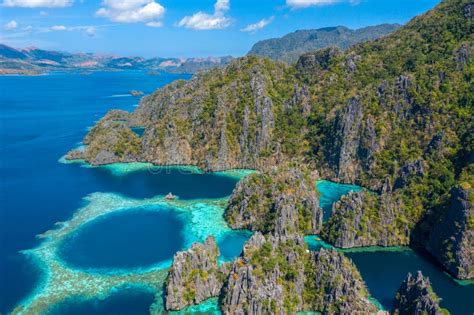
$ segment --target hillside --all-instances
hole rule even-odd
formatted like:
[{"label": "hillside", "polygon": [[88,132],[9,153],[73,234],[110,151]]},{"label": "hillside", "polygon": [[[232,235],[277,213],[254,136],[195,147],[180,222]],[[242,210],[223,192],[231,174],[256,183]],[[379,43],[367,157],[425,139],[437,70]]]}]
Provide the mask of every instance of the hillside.
[{"label": "hillside", "polygon": [[[356,45],[344,52],[334,48],[325,49],[303,55],[294,66],[253,56],[235,60],[226,67],[199,74],[188,81],[177,81],[144,98],[135,113],[111,112],[94,127],[84,141],[88,146],[84,153],[76,152],[70,156],[81,155],[94,165],[122,161],[146,161],[158,164],[195,164],[208,171],[236,168],[268,169],[286,162],[298,163],[317,171],[322,178],[363,185],[376,193],[358,196],[344,201],[323,228],[322,234],[327,241],[346,247],[381,245],[385,244],[424,247],[429,243],[430,252],[450,271],[456,269],[456,261],[462,261],[464,271],[460,277],[471,277],[474,260],[472,256],[474,246],[471,204],[473,181],[473,107],[474,103],[473,22],[474,4],[472,0],[447,0],[425,14],[414,19],[391,35],[378,40]],[[469,200],[460,207],[462,224],[456,223],[456,244],[447,246],[444,238],[450,233],[435,234],[433,228],[449,209],[452,187],[462,186]],[[142,138],[138,138],[129,128],[138,125],[145,126],[146,130]]]},{"label": "hillside", "polygon": [[300,30],[286,35],[282,37],[260,41],[253,45],[248,55],[253,55],[265,57],[290,63],[295,63],[302,54],[316,50],[333,46],[344,50],[347,49],[355,44],[376,39],[389,34],[393,32],[401,26],[397,24],[382,24],[380,25],[367,27],[353,30],[343,26],[331,27],[309,30]]},{"label": "hillside", "polygon": [[63,71],[111,70],[137,70],[162,71],[176,73],[195,73],[201,70],[207,70],[216,67],[223,66],[232,60],[231,56],[221,57],[195,58],[155,58],[147,59],[140,57],[122,57],[110,55],[101,55],[89,53],[69,53],[65,52],[44,50],[36,48],[16,49],[0,43],[0,74],[19,73],[26,73],[32,74],[58,70]]}]

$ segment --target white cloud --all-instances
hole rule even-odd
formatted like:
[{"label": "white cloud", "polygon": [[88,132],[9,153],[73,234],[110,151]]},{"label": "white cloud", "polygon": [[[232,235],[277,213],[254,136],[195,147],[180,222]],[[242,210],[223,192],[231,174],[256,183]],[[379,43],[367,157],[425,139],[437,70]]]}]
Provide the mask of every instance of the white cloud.
[{"label": "white cloud", "polygon": [[55,25],[51,27],[51,30],[56,31],[63,31],[67,30],[66,26],[62,25]]},{"label": "white cloud", "polygon": [[43,7],[47,7],[51,8],[58,7],[64,7],[68,6],[72,4],[73,0],[4,0],[2,4],[3,6],[12,7],[36,8]]},{"label": "white cloud", "polygon": [[165,12],[165,8],[161,5],[153,0],[104,0],[100,9],[96,11],[96,15],[98,16],[107,18],[115,22],[124,23],[145,23],[149,26],[156,27],[161,26],[161,20]]},{"label": "white cloud", "polygon": [[4,29],[7,30],[13,30],[17,28],[18,27],[18,23],[14,20],[12,20],[8,22],[4,25]]},{"label": "white cloud", "polygon": [[265,18],[261,20],[256,23],[247,25],[245,28],[241,29],[241,31],[245,32],[249,32],[253,33],[261,29],[262,29],[268,25],[273,21],[274,17],[269,17],[271,18],[265,19]]},{"label": "white cloud", "polygon": [[40,16],[46,16],[49,14],[45,11],[40,11],[39,15],[40,13]]},{"label": "white cloud", "polygon": [[163,26],[163,23],[159,21],[155,22],[150,22],[146,23],[147,26],[152,27],[159,27]]},{"label": "white cloud", "polygon": [[85,31],[86,35],[91,36],[89,37],[93,37],[96,36],[97,30],[95,27],[91,26],[87,27],[86,27]]},{"label": "white cloud", "polygon": [[231,25],[231,19],[225,16],[225,14],[230,8],[230,4],[229,0],[217,0],[214,6],[214,14],[208,14],[200,11],[196,13],[191,16],[187,16],[180,20],[177,25],[181,27],[185,27],[190,29],[199,30],[224,29]]},{"label": "white cloud", "polygon": [[329,5],[342,2],[348,2],[352,4],[357,4],[361,1],[359,0],[286,0],[286,4],[291,7],[294,8],[305,8],[313,6],[320,6]]}]

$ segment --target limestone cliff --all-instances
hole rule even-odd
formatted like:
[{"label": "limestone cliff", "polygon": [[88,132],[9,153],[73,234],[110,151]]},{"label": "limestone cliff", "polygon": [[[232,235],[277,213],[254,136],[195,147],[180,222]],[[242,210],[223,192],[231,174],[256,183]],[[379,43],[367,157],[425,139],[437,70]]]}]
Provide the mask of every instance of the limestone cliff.
[{"label": "limestone cliff", "polygon": [[320,249],[319,252],[312,252],[305,269],[306,281],[304,295],[305,309],[317,310],[325,314],[375,314],[378,310],[369,300],[369,294],[364,282],[359,272],[353,263],[341,253],[334,250]]},{"label": "limestone cliff", "polygon": [[386,193],[379,195],[366,191],[352,192],[347,195],[342,197],[341,200],[334,204],[331,217],[324,225],[321,234],[322,238],[336,247],[345,248],[368,246],[387,246],[408,245],[410,238],[410,231],[408,223],[400,218],[403,218],[401,202],[398,195]]},{"label": "limestone cliff", "polygon": [[396,295],[393,313],[396,315],[419,315],[423,314],[430,315],[450,314],[444,310],[439,307],[439,300],[440,300],[434,292],[427,277],[424,277],[419,270],[416,277],[414,277],[409,273],[407,277],[403,282]]},{"label": "limestone cliff", "polygon": [[457,278],[462,279],[470,279],[474,278],[474,212],[472,208],[472,204],[474,197],[473,189],[469,186],[465,187],[460,186],[452,187],[449,204],[444,213],[433,229],[426,248],[447,270]]},{"label": "limestone cliff", "polygon": [[282,242],[270,235],[263,236],[260,232],[256,232],[245,246],[242,256],[234,262],[223,290],[221,301],[221,308],[224,314],[293,314],[302,309],[303,302],[302,295],[304,288],[304,264],[305,258],[304,241],[302,237],[296,237]]},{"label": "limestone cliff", "polygon": [[211,297],[219,296],[225,275],[223,271],[219,268],[217,260],[219,253],[214,237],[208,237],[204,243],[195,243],[189,250],[182,252],[178,252],[174,257],[166,282],[166,301],[165,306],[167,310],[180,310],[190,305],[197,304]]},{"label": "limestone cliff", "polygon": [[315,185],[310,176],[295,168],[281,168],[276,170],[260,173],[255,173],[240,181],[234,190],[225,213],[226,220],[233,229],[249,229],[254,231],[271,232],[276,235],[287,235],[292,233],[309,234],[314,234],[319,231],[322,221],[322,211],[319,205],[319,200]]}]

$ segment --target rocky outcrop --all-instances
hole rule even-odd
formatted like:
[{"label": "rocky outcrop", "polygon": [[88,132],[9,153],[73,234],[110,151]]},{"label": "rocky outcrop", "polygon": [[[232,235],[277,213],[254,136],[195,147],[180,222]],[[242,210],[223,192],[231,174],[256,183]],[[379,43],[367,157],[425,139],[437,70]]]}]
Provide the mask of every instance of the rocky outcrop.
[{"label": "rocky outcrop", "polygon": [[[397,178],[394,184],[394,189],[397,189],[405,187],[410,179],[416,176],[421,177],[425,174],[425,168],[423,164],[423,160],[419,159],[414,161],[403,166],[400,170]],[[430,150],[436,145],[436,142],[429,142],[433,146],[429,146]],[[435,137],[432,141],[437,141]]]},{"label": "rocky outcrop", "polygon": [[84,152],[80,150],[76,149],[73,149],[66,154],[65,159],[68,160],[72,161],[73,160],[80,160],[84,159]]},{"label": "rocky outcrop", "polygon": [[341,144],[339,149],[340,151],[338,155],[338,178],[345,182],[355,182],[357,173],[357,160],[360,136],[359,134],[363,116],[361,102],[357,99],[354,98],[349,100],[347,105],[344,110],[339,119],[337,128],[341,130]]},{"label": "rocky outcrop", "polygon": [[439,305],[439,299],[434,292],[431,286],[428,278],[422,275],[421,271],[418,272],[415,278],[409,273],[407,277],[403,282],[396,295],[393,313],[397,315],[420,315],[424,314],[429,315],[439,315],[443,314],[442,310]]},{"label": "rocky outcrop", "polygon": [[387,193],[379,195],[366,191],[352,192],[345,196],[339,201],[333,205],[331,218],[324,224],[321,235],[324,240],[339,248],[347,248],[369,246],[391,246],[406,245],[409,243],[410,231],[409,225],[403,214],[402,203],[398,195]]},{"label": "rocky outcrop", "polygon": [[308,263],[306,267],[305,302],[305,309],[313,310],[317,310],[325,314],[375,314],[378,310],[369,300],[369,294],[364,282],[359,272],[353,263],[341,253],[334,250],[321,249],[317,252],[312,252]]},{"label": "rocky outcrop", "polygon": [[474,194],[473,189],[468,187],[464,188],[460,186],[456,186],[451,189],[451,195],[449,205],[437,223],[433,226],[430,238],[426,248],[451,274],[460,279],[470,279],[474,278],[474,212],[472,206],[472,202]]},{"label": "rocky outcrop", "polygon": [[225,213],[225,218],[231,227],[237,229],[247,229],[264,232],[283,237],[296,233],[305,234],[314,234],[318,232],[322,223],[322,211],[319,205],[319,201],[315,185],[309,176],[296,168],[282,169],[253,174],[240,181],[234,190]]},{"label": "rocky outcrop", "polygon": [[166,301],[165,306],[167,310],[180,310],[190,305],[197,304],[211,297],[214,297],[219,295],[225,276],[225,270],[227,267],[220,271],[217,260],[219,253],[214,237],[208,237],[204,243],[195,243],[189,250],[182,252],[178,252],[174,257],[166,282]]},{"label": "rocky outcrop", "polygon": [[341,54],[341,50],[335,47],[331,47],[319,50],[313,52],[304,54],[299,58],[297,63],[296,68],[300,76],[305,77],[309,77],[313,76],[321,71],[328,70],[331,63],[335,58]]},{"label": "rocky outcrop", "polygon": [[304,264],[305,258],[304,241],[302,237],[298,237],[282,242],[270,235],[263,235],[257,231],[246,244],[242,256],[234,262],[223,290],[221,301],[221,310],[225,314],[293,314],[302,309],[304,284]]},{"label": "rocky outcrop", "polygon": [[130,114],[126,112],[117,110],[111,111],[94,126],[84,139],[83,143],[87,146],[84,151],[83,156],[87,161],[94,165],[100,165],[118,162],[133,162],[140,161],[142,157],[141,152],[141,141],[139,136],[130,129],[133,124],[133,120]]}]

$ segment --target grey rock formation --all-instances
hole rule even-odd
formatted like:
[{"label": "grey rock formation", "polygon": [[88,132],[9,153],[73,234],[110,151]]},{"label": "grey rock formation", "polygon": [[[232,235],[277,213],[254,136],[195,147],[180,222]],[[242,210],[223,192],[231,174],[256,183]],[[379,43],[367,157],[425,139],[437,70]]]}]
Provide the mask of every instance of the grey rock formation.
[{"label": "grey rock formation", "polygon": [[422,275],[421,271],[418,271],[416,278],[409,273],[407,277],[402,284],[398,291],[395,299],[395,303],[393,313],[397,315],[441,315],[442,311],[439,305],[439,299],[433,291],[428,278]]},{"label": "grey rock formation", "polygon": [[317,310],[325,314],[373,314],[377,313],[377,309],[369,300],[369,293],[361,276],[354,264],[346,257],[341,253],[334,250],[321,249],[317,252],[312,252],[310,262],[305,270],[306,278],[306,293],[305,309]]},{"label": "grey rock formation", "polygon": [[472,206],[472,189],[465,189],[461,187],[453,187],[451,190],[451,197],[449,205],[437,224],[432,228],[432,232],[426,248],[451,274],[460,279],[470,279],[474,278],[474,229],[472,225],[472,221],[474,217],[474,212]]},{"label": "grey rock formation", "polygon": [[242,257],[238,258],[234,263],[223,290],[221,301],[221,309],[224,314],[291,314],[302,309],[302,296],[304,288],[304,242],[301,237],[294,240],[282,242],[270,235],[264,236],[260,232],[256,232],[245,246]]},{"label": "grey rock formation", "polygon": [[339,248],[347,248],[369,246],[390,246],[407,245],[409,242],[410,230],[407,221],[405,224],[401,219],[403,212],[400,198],[395,194],[385,194],[379,195],[366,191],[352,192],[345,196],[339,201],[333,205],[331,218],[323,226],[321,235],[326,241]]},{"label": "grey rock formation", "polygon": [[239,182],[232,195],[225,213],[225,218],[232,228],[239,229],[247,229],[269,233],[281,237],[286,237],[296,233],[316,234],[322,225],[322,211],[319,205],[319,201],[313,181],[301,171],[294,168],[286,170],[278,170],[253,174]]},{"label": "grey rock formation", "polygon": [[208,237],[204,244],[196,243],[187,251],[179,252],[174,256],[173,263],[170,269],[166,283],[166,301],[165,306],[167,310],[180,310],[190,305],[197,304],[211,297],[218,296],[222,287],[227,265],[221,271],[218,266],[217,259],[219,252],[214,237]]},{"label": "grey rock formation", "polygon": [[300,76],[310,78],[324,70],[327,70],[334,58],[342,53],[338,48],[332,47],[323,49],[313,52],[304,54],[299,58],[297,63],[296,68]]},{"label": "grey rock formation", "polygon": [[397,178],[395,181],[394,185],[394,189],[399,189],[405,187],[410,179],[416,176],[420,177],[424,176],[425,172],[425,168],[423,162],[423,160],[419,159],[418,159],[403,166],[400,170]]},{"label": "grey rock formation", "polygon": [[340,118],[340,122],[338,124],[341,134],[341,142],[338,165],[338,178],[345,182],[355,182],[357,174],[358,152],[360,136],[359,135],[363,116],[361,102],[357,99],[351,98],[348,102]]}]

